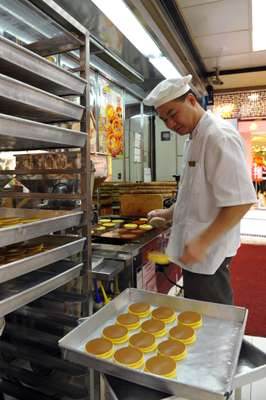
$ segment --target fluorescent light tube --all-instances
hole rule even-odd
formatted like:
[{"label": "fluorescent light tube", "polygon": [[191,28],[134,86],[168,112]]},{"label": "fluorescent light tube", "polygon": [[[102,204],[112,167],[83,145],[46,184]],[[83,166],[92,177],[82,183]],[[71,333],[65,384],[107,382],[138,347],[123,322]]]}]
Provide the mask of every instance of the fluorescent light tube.
[{"label": "fluorescent light tube", "polygon": [[124,2],[123,0],[91,0],[113,23],[128,40],[146,57],[157,57],[161,55],[161,52],[159,48],[153,40],[140,23],[132,12]]},{"label": "fluorescent light tube", "polygon": [[265,50],[266,48],[266,25],[265,21],[266,9],[266,1],[264,0],[252,0],[252,43],[253,51],[258,51]]},{"label": "fluorescent light tube", "polygon": [[181,77],[181,75],[177,69],[175,67],[168,59],[167,57],[163,56],[159,57],[155,57],[157,58],[150,57],[149,60],[158,71],[166,78],[176,78]]}]

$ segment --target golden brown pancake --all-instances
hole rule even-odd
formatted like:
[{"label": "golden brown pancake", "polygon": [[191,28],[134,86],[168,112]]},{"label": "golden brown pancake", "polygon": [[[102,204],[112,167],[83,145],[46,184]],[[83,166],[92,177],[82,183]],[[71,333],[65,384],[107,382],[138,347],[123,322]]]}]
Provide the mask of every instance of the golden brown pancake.
[{"label": "golden brown pancake", "polygon": [[[101,357],[102,356],[107,354],[111,352],[113,347],[112,343],[110,340],[103,338],[95,338],[97,339],[93,339],[87,342],[85,346],[87,352],[90,354]],[[108,355],[111,356],[112,354]]]},{"label": "golden brown pancake", "polygon": [[169,322],[173,322],[174,319],[175,321],[176,316],[174,311],[172,308],[164,306],[159,306],[159,307],[152,311],[152,317],[155,319],[161,320],[165,322],[165,323]]},{"label": "golden brown pancake", "polygon": [[133,303],[129,305],[128,310],[134,314],[139,315],[143,315],[141,314],[145,313],[149,312],[150,308],[150,304],[145,302],[136,302],[138,303]]},{"label": "golden brown pancake", "polygon": [[114,343],[123,343],[123,342],[128,340],[128,330],[126,327],[119,325],[111,325],[104,328],[102,333],[104,337],[110,340]]},{"label": "golden brown pancake", "polygon": [[194,329],[190,327],[182,325],[179,325],[174,327],[169,330],[169,336],[174,339],[176,340],[180,340],[181,341],[186,340],[194,336]]},{"label": "golden brown pancake", "polygon": [[182,324],[190,326],[194,328],[198,327],[201,325],[202,321],[202,317],[200,313],[192,311],[187,311],[180,313],[178,316],[178,321]]},{"label": "golden brown pancake", "polygon": [[155,350],[157,346],[155,341],[155,337],[151,334],[149,333],[142,332],[135,334],[130,337],[129,342],[130,345],[144,352],[148,352],[153,351]]},{"label": "golden brown pancake", "polygon": [[118,363],[126,366],[135,368],[139,368],[144,362],[143,354],[139,349],[132,347],[128,346],[130,347],[125,347],[117,350],[114,354],[114,360]]},{"label": "golden brown pancake", "polygon": [[151,373],[162,376],[169,377],[170,377],[175,374],[176,368],[176,362],[169,357],[158,355],[153,357],[148,360],[147,361],[145,365],[145,370]]},{"label": "golden brown pancake", "polygon": [[139,325],[140,322],[139,317],[133,314],[129,313],[126,313],[118,315],[116,320],[117,322],[117,324],[127,327],[129,329],[136,329]]},{"label": "golden brown pancake", "polygon": [[153,319],[149,319],[149,320],[144,321],[141,326],[141,330],[144,332],[150,333],[156,336],[159,333],[165,334],[166,333],[165,329],[165,325],[163,321]]},{"label": "golden brown pancake", "polygon": [[158,353],[161,355],[167,356],[172,358],[177,361],[182,359],[185,358],[186,354],[186,346],[181,342],[175,340],[169,339],[160,343],[158,346]]}]

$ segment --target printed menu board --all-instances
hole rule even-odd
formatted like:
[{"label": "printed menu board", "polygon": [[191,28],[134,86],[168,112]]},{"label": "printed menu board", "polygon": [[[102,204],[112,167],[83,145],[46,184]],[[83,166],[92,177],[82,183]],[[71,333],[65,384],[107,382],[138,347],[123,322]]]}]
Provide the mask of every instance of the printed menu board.
[{"label": "printed menu board", "polygon": [[113,157],[121,157],[124,153],[124,128],[123,123],[122,92],[115,86],[103,78],[99,77],[99,148],[99,152],[107,153]]}]

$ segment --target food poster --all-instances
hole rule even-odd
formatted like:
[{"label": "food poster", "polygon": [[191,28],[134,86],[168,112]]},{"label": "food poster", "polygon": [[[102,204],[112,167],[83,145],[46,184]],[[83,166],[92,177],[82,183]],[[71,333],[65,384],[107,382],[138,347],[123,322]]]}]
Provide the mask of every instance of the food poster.
[{"label": "food poster", "polygon": [[119,157],[119,158],[123,157],[124,151],[124,136],[123,113],[123,103],[122,90],[109,82],[103,78],[99,77],[99,148],[99,152],[107,153],[109,155],[116,158]]},{"label": "food poster", "polygon": [[96,74],[91,71],[90,74],[90,129],[90,151],[94,154],[97,150],[97,125],[96,120],[97,122],[96,113],[96,107],[97,101],[96,97],[97,89]]}]

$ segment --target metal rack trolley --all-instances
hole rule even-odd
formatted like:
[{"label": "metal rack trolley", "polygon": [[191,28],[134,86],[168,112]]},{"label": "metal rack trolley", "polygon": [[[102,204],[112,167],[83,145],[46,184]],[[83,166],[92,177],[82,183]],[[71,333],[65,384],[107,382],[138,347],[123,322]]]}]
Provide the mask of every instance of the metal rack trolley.
[{"label": "metal rack trolley", "polygon": [[[28,0],[29,6],[34,7],[46,17],[59,25],[62,35],[24,47],[0,36],[0,84],[1,88],[0,103],[0,151],[10,151],[50,149],[75,149],[80,152],[81,167],[66,170],[58,169],[37,171],[43,175],[64,173],[80,175],[80,193],[71,194],[55,193],[28,193],[0,191],[0,198],[23,199],[44,199],[81,200],[81,208],[68,211],[14,208],[0,208],[0,218],[14,217],[28,219],[33,217],[37,220],[11,226],[0,227],[0,248],[27,240],[33,240],[33,243],[47,243],[48,249],[32,256],[23,256],[18,260],[1,265],[0,284],[0,319],[6,315],[15,312],[27,314],[29,310],[20,308],[47,294],[58,296],[63,300],[66,294],[57,289],[78,277],[82,277],[82,316],[89,316],[89,271],[91,263],[90,235],[91,215],[91,190],[90,186],[91,174],[89,131],[89,32],[52,0]],[[54,54],[58,54],[78,49],[80,53],[80,77],[54,64],[42,57]],[[44,354],[43,363],[53,363],[67,374],[81,375],[84,370],[60,359]],[[30,171],[20,170],[7,170],[1,171],[1,189],[11,176],[29,175]],[[51,124],[53,122],[80,121],[80,131],[62,128]],[[65,387],[59,388],[63,394],[73,393],[75,398],[84,393],[84,389],[80,390],[67,382]],[[0,380],[0,399],[2,389],[8,393],[16,393],[16,385]],[[13,344],[0,340],[0,351],[12,351],[19,355],[19,352]],[[51,237],[51,233],[62,231],[69,228],[76,228],[76,233],[71,236],[61,235]],[[19,373],[0,359],[1,371],[7,370],[10,375]],[[65,258],[82,252],[82,261],[71,262]],[[29,346],[29,353],[21,349],[22,357],[35,360]],[[80,104],[67,100],[64,96],[80,96]],[[73,318],[62,315],[62,321],[67,321],[70,326],[75,323]],[[32,381],[24,370],[21,374],[25,382]],[[27,395],[29,389],[25,387],[20,393]],[[10,332],[13,322],[5,328]],[[52,380],[46,387],[55,385]],[[16,336],[16,329],[10,333]],[[61,316],[55,312],[59,320]],[[37,174],[32,169],[31,174]],[[34,308],[30,312],[34,315]]]},{"label": "metal rack trolley", "polygon": [[[80,149],[81,155],[81,168],[69,171],[80,175],[81,194],[0,192],[0,197],[40,199],[81,199],[81,210],[75,210],[71,212],[42,210],[0,209],[0,217],[22,217],[37,216],[40,220],[20,226],[16,225],[1,229],[0,245],[4,246],[75,226],[82,226],[82,237],[87,238],[83,254],[83,292],[88,294],[88,272],[90,256],[89,244],[90,228],[90,151],[88,135],[89,129],[89,94],[88,85],[89,63],[89,34],[86,29],[69,16],[53,1],[41,0],[34,4],[62,27],[64,42],[57,43],[56,38],[46,41],[46,55],[64,52],[68,50],[80,49],[80,77],[57,66],[36,53],[43,53],[43,43],[34,43],[34,52],[0,36],[0,69],[2,73],[0,79],[1,92],[0,103],[0,151],[73,148]],[[20,269],[13,266],[13,274],[6,273],[4,280],[15,278],[39,267],[39,257],[35,258],[35,263],[31,260],[19,260],[16,264],[20,264]],[[75,120],[81,122],[81,131],[79,132],[51,125],[52,122]],[[59,249],[55,261],[67,254],[72,254],[81,250],[85,239],[75,249],[67,253]],[[2,176],[29,174],[29,171],[10,170],[1,172]],[[62,95],[80,95],[80,105],[65,99]],[[49,252],[44,252],[42,265],[49,265]],[[44,174],[59,173],[64,171],[59,169],[40,171]],[[88,315],[88,301],[83,308],[84,315]],[[9,271],[9,266],[5,264],[5,270]]]}]

